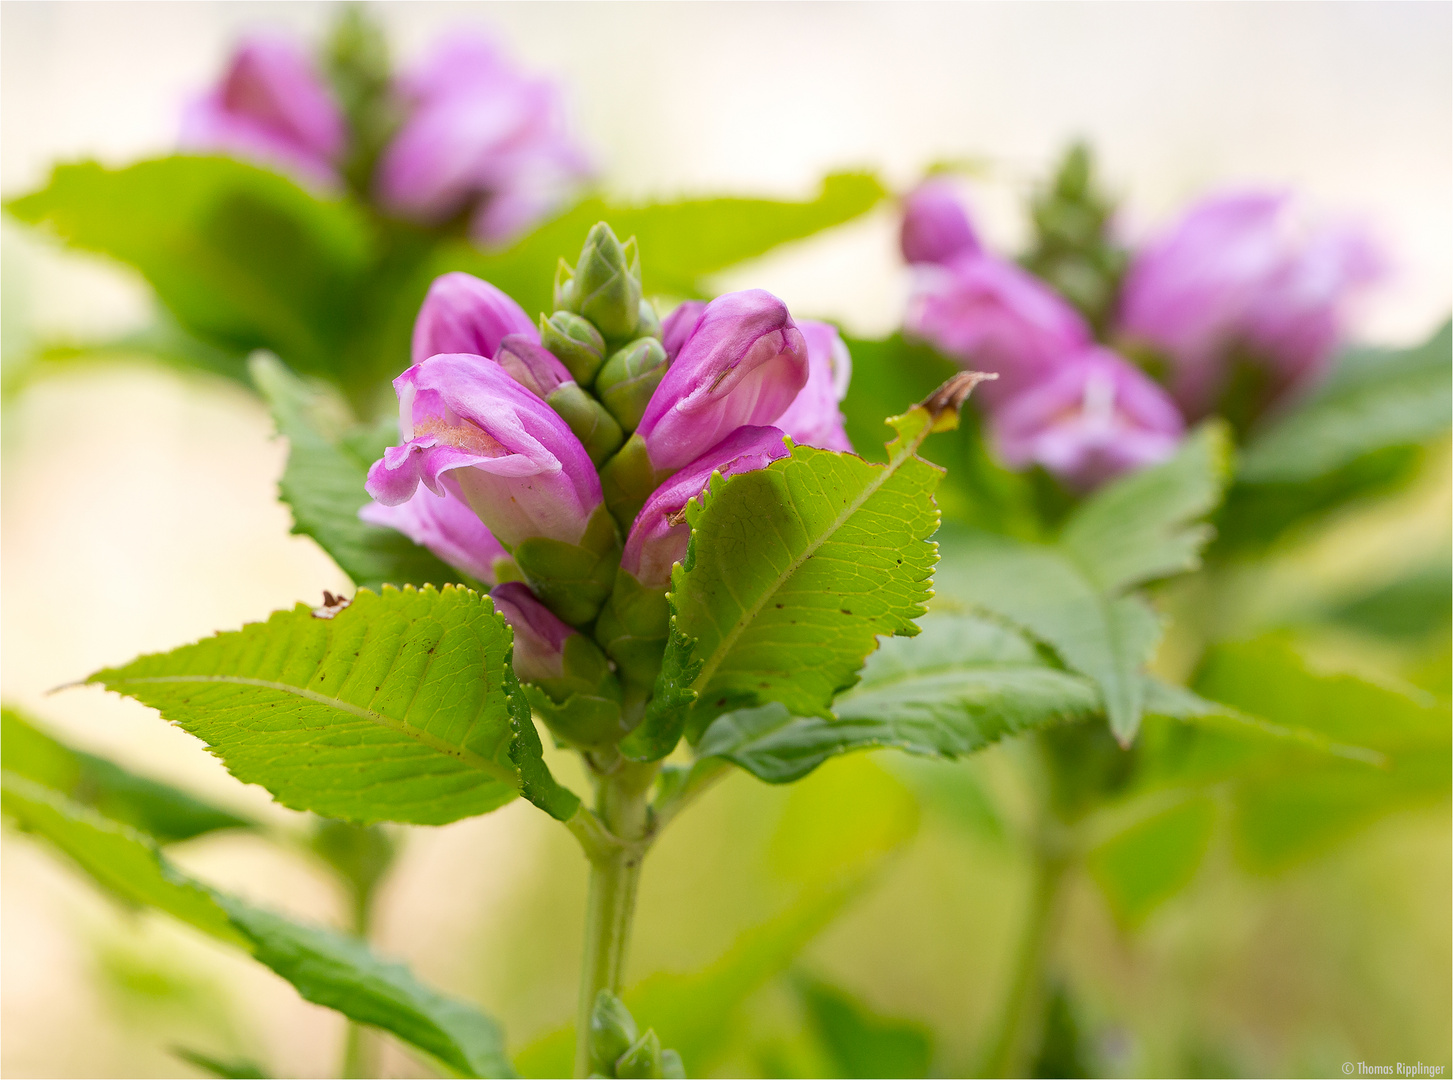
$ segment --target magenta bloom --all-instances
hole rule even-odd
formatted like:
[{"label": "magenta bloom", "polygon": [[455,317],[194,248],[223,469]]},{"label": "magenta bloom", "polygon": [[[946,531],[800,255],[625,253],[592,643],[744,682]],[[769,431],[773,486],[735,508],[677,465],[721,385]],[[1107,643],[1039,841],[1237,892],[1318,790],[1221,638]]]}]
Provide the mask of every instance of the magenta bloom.
[{"label": "magenta bloom", "polygon": [[481,37],[465,33],[450,36],[422,63],[398,80],[408,117],[380,160],[375,184],[382,204],[401,216],[428,224],[442,223],[466,211],[471,214],[471,234],[482,243],[506,243],[557,207],[571,186],[590,171],[584,153],[569,133],[560,89],[549,80],[529,77],[515,68],[500,49]]},{"label": "magenta bloom", "polygon": [[427,549],[446,563],[487,585],[493,585],[498,576],[496,564],[510,557],[470,507],[451,478],[447,476],[441,478],[441,496],[421,486],[408,501],[391,506],[376,502],[365,505],[359,512],[359,517],[367,522],[397,530]]},{"label": "magenta bloom", "polygon": [[453,272],[438,277],[431,285],[415,321],[412,340],[412,361],[415,365],[441,353],[466,353],[486,357],[494,357],[503,339],[510,334],[523,335],[536,342],[540,339],[535,324],[516,302],[493,285],[467,273]]},{"label": "magenta bloom", "polygon": [[997,381],[984,383],[980,393],[992,405],[1043,378],[1065,358],[1091,344],[1091,332],[1080,314],[1040,279],[1012,263],[987,254],[966,253],[951,259],[946,265],[922,265],[905,322],[906,330],[964,364],[1000,375]]},{"label": "magenta bloom", "polygon": [[928,263],[945,263],[957,255],[981,253],[981,245],[960,199],[951,182],[941,179],[931,179],[923,183],[904,199],[904,213],[900,234],[900,246],[905,259],[909,264]]},{"label": "magenta bloom", "polygon": [[193,103],[184,112],[180,142],[185,148],[198,151],[219,151],[280,170],[316,187],[331,189],[338,185],[336,166],[347,139],[346,122],[308,57],[293,43],[277,37],[257,37],[243,43],[233,55],[220,85]]},{"label": "magenta bloom", "polygon": [[1105,348],[1088,349],[1062,363],[1051,376],[1001,403],[990,415],[990,435],[1004,463],[1016,469],[1039,463],[1075,490],[1086,491],[1117,475],[1164,460],[1173,453],[1185,429],[1182,417],[1165,391],[1134,366]]},{"label": "magenta bloom", "polygon": [[524,335],[511,334],[502,339],[494,359],[514,380],[544,400],[563,384],[573,382],[571,374],[559,360],[536,340]]},{"label": "magenta bloom", "polygon": [[808,375],[807,344],[782,301],[761,289],[723,295],[709,303],[650,399],[636,432],[644,441],[651,466],[658,471],[674,471],[695,460],[740,427],[771,425],[786,411],[806,383]]},{"label": "magenta bloom", "polygon": [[853,449],[844,429],[844,419],[838,404],[846,395],[851,377],[851,358],[834,325],[803,319],[797,323],[807,346],[809,373],[807,382],[791,405],[776,421],[776,426],[792,438],[795,444],[848,452]]},{"label": "magenta bloom", "polygon": [[707,306],[706,301],[688,300],[679,304],[663,322],[660,337],[669,360],[674,360],[681,348],[694,332]]},{"label": "magenta bloom", "polygon": [[1366,235],[1347,227],[1311,228],[1295,198],[1286,193],[1251,191],[1216,195],[1198,204],[1137,254],[1124,282],[1117,329],[1126,340],[1152,346],[1169,360],[1171,391],[1192,418],[1214,411],[1227,387],[1235,357],[1265,366],[1273,396],[1320,374],[1345,334],[1350,302],[1382,273],[1382,259]]},{"label": "magenta bloom", "polygon": [[564,649],[569,638],[579,632],[562,621],[534,596],[528,586],[521,582],[509,582],[495,587],[490,594],[497,612],[508,622],[514,633],[513,665],[517,676],[526,681],[550,682],[564,677]]},{"label": "magenta bloom", "polygon": [[648,588],[663,589],[669,585],[672,564],[684,558],[691,528],[680,515],[690,500],[699,497],[706,489],[714,472],[719,472],[724,477],[764,468],[774,460],[787,456],[783,432],[775,427],[749,426],[740,428],[708,452],[683,468],[649,497],[632,526],[623,550],[621,568]]},{"label": "magenta bloom", "polygon": [[596,470],[578,438],[548,404],[510,377],[498,363],[476,355],[442,353],[410,368],[393,382],[400,400],[401,446],[391,447],[370,469],[366,487],[370,495],[388,507],[411,501],[419,484],[442,495],[446,476],[456,482],[463,497],[496,538],[510,551],[529,538],[542,537],[578,545],[602,497]]}]

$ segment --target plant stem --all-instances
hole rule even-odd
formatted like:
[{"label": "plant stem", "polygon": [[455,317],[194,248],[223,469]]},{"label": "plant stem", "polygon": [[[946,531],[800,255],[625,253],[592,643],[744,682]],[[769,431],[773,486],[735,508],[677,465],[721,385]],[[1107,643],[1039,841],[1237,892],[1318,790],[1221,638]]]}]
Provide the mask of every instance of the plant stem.
[{"label": "plant stem", "polygon": [[619,994],[643,860],[653,832],[647,796],[659,767],[620,760],[608,773],[597,774],[597,813],[612,842],[586,850],[590,863],[584,955],[577,1013],[575,1075],[581,1078],[591,1073],[589,1052],[590,1020],[596,996],[602,988]]},{"label": "plant stem", "polygon": [[1030,911],[1019,946],[1010,987],[997,1028],[998,1033],[982,1066],[981,1075],[992,1077],[1028,1076],[1029,1058],[1042,1025],[1045,959],[1055,926],[1059,894],[1069,861],[1061,846],[1050,841],[1035,844],[1034,880]]}]

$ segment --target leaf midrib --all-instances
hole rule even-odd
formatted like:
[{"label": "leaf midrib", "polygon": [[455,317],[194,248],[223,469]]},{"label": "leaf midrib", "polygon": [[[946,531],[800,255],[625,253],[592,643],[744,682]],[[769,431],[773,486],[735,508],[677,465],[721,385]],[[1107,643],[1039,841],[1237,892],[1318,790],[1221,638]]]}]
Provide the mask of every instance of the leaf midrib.
[{"label": "leaf midrib", "polygon": [[470,767],[513,786],[517,786],[517,778],[513,771],[465,747],[452,745],[409,723],[357,705],[304,688],[274,681],[240,676],[198,675],[174,675],[129,678],[107,684],[113,689],[138,684],[213,683],[249,686],[278,691],[321,704],[378,724],[404,735],[435,751],[451,757]]}]

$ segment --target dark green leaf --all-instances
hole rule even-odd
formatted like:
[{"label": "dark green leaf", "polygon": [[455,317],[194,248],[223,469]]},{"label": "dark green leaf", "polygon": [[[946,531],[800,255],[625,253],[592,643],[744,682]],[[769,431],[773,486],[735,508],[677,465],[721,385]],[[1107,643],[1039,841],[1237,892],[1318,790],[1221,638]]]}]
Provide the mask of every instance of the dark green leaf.
[{"label": "dark green leaf", "polygon": [[209,1075],[228,1080],[267,1080],[271,1073],[255,1062],[244,1059],[222,1059],[187,1047],[173,1046],[170,1051],[176,1056]]},{"label": "dark green leaf", "polygon": [[304,606],[274,613],[269,620],[92,675],[88,680],[142,701],[207,743],[237,778],[265,786],[284,805],[361,823],[388,820],[437,825],[493,810],[517,794],[518,778],[508,756],[510,634],[488,598],[455,586],[359,593],[349,607],[323,618]]},{"label": "dark green leaf", "polygon": [[1440,630],[1446,632],[1453,607],[1453,553],[1445,552],[1440,561],[1419,567],[1405,575],[1360,593],[1345,597],[1321,613],[1321,618],[1367,633],[1395,639],[1415,639]]},{"label": "dark green leaf", "polygon": [[833,755],[871,747],[891,746],[915,754],[952,759],[976,751],[999,739],[1027,729],[1100,712],[1096,689],[1088,680],[1048,667],[1019,635],[979,618],[944,616],[925,619],[921,636],[911,640],[887,639],[869,659],[859,684],[836,701],[837,720],[794,717],[780,703],[730,713],[714,721],[696,748],[699,756],[722,756],[767,782],[780,783],[799,779]]},{"label": "dark green leaf", "polygon": [[358,587],[378,590],[383,585],[441,585],[465,581],[464,576],[397,531],[365,523],[358,518],[358,510],[371,500],[364,489],[368,468],[397,437],[396,423],[391,419],[372,427],[352,427],[343,404],[323,389],[311,389],[274,358],[260,353],[249,364],[253,381],[270,405],[278,430],[289,442],[288,462],[279,485],[280,496],[291,508],[294,520],[293,532],[313,537]]},{"label": "dark green leaf", "polygon": [[211,805],[169,785],[130,772],[105,759],[72,748],[46,734],[18,711],[8,707],[0,711],[0,754],[5,770],[57,791],[80,804],[91,806],[107,817],[132,826],[164,843],[183,840],[221,829],[253,827],[252,821]]},{"label": "dark green leaf", "polygon": [[57,793],[7,773],[3,790],[4,810],[24,830],[38,834],[62,850],[101,885],[131,904],[159,909],[220,940],[244,948],[294,986],[305,999],[337,1010],[355,1021],[379,1027],[431,1055],[461,1075],[485,1077],[514,1075],[504,1052],[498,1025],[471,1005],[443,995],[418,982],[403,965],[378,959],[363,942],[320,927],[302,925],[201,885],[174,868],[150,839],[65,800]]},{"label": "dark green leaf", "polygon": [[557,820],[566,821],[580,809],[581,799],[555,780],[543,758],[543,746],[533,720],[530,705],[512,670],[506,670],[506,689],[510,696],[509,722],[511,731],[509,755],[519,775],[521,795]]},{"label": "dark green leaf", "polygon": [[933,1050],[932,1037],[921,1024],[878,1016],[844,991],[815,978],[799,975],[793,982],[807,1014],[809,1025],[823,1045],[836,1071],[832,1075],[849,1078],[916,1078],[928,1076]]},{"label": "dark green leaf", "polygon": [[8,203],[9,212],[22,221],[43,226],[72,246],[109,255],[139,270],[184,329],[215,346],[241,353],[259,347],[275,350],[301,372],[336,375],[341,353],[338,345],[350,326],[352,296],[369,261],[371,240],[367,223],[354,203],[318,199],[279,174],[225,157],[171,156],[112,170],[90,161],[56,167],[46,188]]}]

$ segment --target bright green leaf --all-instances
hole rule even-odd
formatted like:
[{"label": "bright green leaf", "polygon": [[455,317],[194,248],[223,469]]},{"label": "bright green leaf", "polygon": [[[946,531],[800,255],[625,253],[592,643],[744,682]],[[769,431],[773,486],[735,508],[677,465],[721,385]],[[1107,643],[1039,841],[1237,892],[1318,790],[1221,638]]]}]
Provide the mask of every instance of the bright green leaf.
[{"label": "bright green leaf", "polygon": [[418,982],[403,965],[378,959],[362,941],[319,927],[300,924],[204,886],[175,869],[150,839],[93,813],[25,779],[6,774],[3,790],[4,811],[24,830],[37,834],[58,847],[101,885],[131,905],[157,908],[220,940],[249,950],[255,958],[294,985],[304,999],[338,1010],[355,1021],[381,1028],[431,1055],[460,1075],[484,1077],[515,1075],[503,1051],[503,1039],[496,1024],[470,1004],[445,996]]},{"label": "bright green leaf", "polygon": [[358,587],[377,590],[384,585],[441,585],[463,581],[465,577],[399,532],[361,521],[357,511],[370,500],[364,487],[369,467],[397,437],[396,425],[391,418],[373,429],[348,427],[341,403],[321,389],[311,389],[273,357],[258,353],[249,364],[253,381],[270,405],[279,433],[289,440],[289,457],[278,491],[293,512],[293,532],[313,537]]},{"label": "bright green leaf", "polygon": [[769,783],[797,780],[831,756],[870,747],[890,746],[915,754],[953,759],[1020,731],[1099,712],[1098,694],[1089,681],[1046,665],[1022,637],[992,622],[969,616],[938,616],[924,620],[922,636],[909,640],[887,639],[867,661],[860,684],[836,700],[837,720],[793,717],[778,703],[723,715],[712,724],[696,748],[699,756],[722,756]]},{"label": "bright green leaf", "polygon": [[1100,886],[1119,922],[1128,926],[1138,926],[1157,907],[1190,883],[1207,850],[1216,818],[1216,804],[1208,797],[1194,796],[1138,820],[1097,844],[1088,854],[1088,870]]},{"label": "bright green leaf", "polygon": [[267,1080],[271,1073],[255,1062],[244,1059],[222,1059],[184,1046],[173,1046],[170,1051],[177,1057],[209,1075],[226,1080]]},{"label": "bright green leaf", "polygon": [[390,820],[419,824],[442,824],[497,808],[517,794],[518,779],[510,759],[510,631],[488,598],[455,586],[359,593],[349,607],[323,618],[302,605],[243,628],[94,674],[88,680],[141,701],[206,742],[240,781],[262,784],[286,806],[362,823]]},{"label": "bright green leaf", "polygon": [[93,807],[108,818],[132,826],[164,843],[183,840],[221,829],[253,827],[252,821],[207,803],[169,785],[132,773],[105,759],[68,746],[46,734],[18,711],[8,707],[0,711],[0,757],[7,771],[53,789],[79,803]]}]

